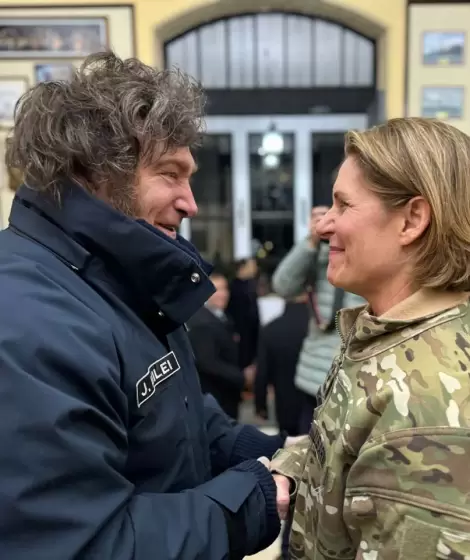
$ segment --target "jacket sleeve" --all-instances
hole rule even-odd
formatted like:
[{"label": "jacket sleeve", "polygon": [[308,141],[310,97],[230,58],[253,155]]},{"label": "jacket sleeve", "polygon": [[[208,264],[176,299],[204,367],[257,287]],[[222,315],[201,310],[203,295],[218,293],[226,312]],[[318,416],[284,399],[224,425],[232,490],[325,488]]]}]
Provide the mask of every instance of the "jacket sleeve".
[{"label": "jacket sleeve", "polygon": [[50,306],[34,304],[22,308],[27,316],[9,311],[6,326],[0,330],[0,408],[2,415],[0,426],[0,445],[2,452],[0,467],[0,558],[50,560],[88,559],[113,560],[206,560],[239,559],[268,545],[275,539],[279,527],[275,503],[275,486],[269,471],[256,461],[247,462],[193,489],[170,494],[140,493],[125,475],[127,456],[127,397],[119,386],[122,382],[114,342],[108,326],[104,321],[68,301],[64,301],[55,312]]},{"label": "jacket sleeve", "polygon": [[310,273],[316,250],[312,248],[307,240],[304,240],[293,246],[289,252],[280,263],[275,272],[272,279],[274,291],[284,298],[296,297],[305,291],[306,284]]},{"label": "jacket sleeve", "polygon": [[212,395],[208,394],[204,397],[204,403],[206,430],[208,435],[213,473],[216,474],[250,459],[256,459],[262,456],[270,458],[278,449],[283,447],[286,438],[286,434],[269,435],[265,434],[255,426],[240,424],[226,415]]},{"label": "jacket sleeve", "polygon": [[211,330],[201,325],[196,325],[189,330],[189,335],[195,356],[197,368],[206,375],[220,378],[233,385],[234,390],[242,390],[244,385],[244,376],[242,370],[236,365],[221,360],[218,354],[216,341]]},{"label": "jacket sleeve", "polygon": [[293,483],[293,489],[292,494],[296,493],[297,489],[299,486],[305,467],[310,442],[310,438],[306,437],[286,449],[279,449],[272,458],[271,465],[271,472],[281,474],[291,479]]},{"label": "jacket sleeve", "polygon": [[397,560],[403,559],[428,560],[432,558],[451,559],[470,558],[470,478],[468,472],[468,459],[470,452],[468,430],[444,427],[431,430],[427,428],[410,428],[388,433],[365,444],[351,469],[347,480],[343,516],[355,542],[361,543],[356,559]]}]

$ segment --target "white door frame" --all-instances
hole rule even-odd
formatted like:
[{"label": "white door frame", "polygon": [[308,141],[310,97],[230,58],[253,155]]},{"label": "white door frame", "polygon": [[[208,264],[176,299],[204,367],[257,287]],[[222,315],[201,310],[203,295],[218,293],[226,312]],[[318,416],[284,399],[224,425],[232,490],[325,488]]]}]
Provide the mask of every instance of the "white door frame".
[{"label": "white door frame", "polygon": [[[211,134],[230,134],[232,138],[232,193],[234,256],[235,260],[251,256],[252,223],[251,216],[251,195],[248,134],[264,134],[273,124],[280,133],[291,133],[295,134],[294,167],[294,241],[298,242],[307,235],[310,211],[312,203],[312,137],[315,133],[336,132],[344,132],[350,129],[365,129],[368,122],[367,115],[337,114],[333,115],[258,116],[212,116],[206,118],[206,133]],[[189,239],[191,234],[189,220],[184,220],[180,231],[182,235]]]}]

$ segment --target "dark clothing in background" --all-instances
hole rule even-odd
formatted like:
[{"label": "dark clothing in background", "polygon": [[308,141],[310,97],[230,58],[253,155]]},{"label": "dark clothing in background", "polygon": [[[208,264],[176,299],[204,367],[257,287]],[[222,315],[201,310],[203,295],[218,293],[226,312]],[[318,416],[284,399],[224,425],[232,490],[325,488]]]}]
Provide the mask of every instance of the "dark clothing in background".
[{"label": "dark clothing in background", "polygon": [[238,332],[240,337],[239,347],[240,367],[243,369],[250,365],[254,364],[256,360],[257,346],[260,324],[257,300],[257,290],[256,279],[244,280],[236,278],[232,282],[230,286],[230,299],[226,311],[228,316],[233,320],[236,332]]},{"label": "dark clothing in background", "polygon": [[244,375],[239,364],[239,352],[237,335],[234,330],[232,321],[223,315],[219,316],[206,307],[202,307],[188,323],[189,335],[195,356],[197,368],[203,393],[211,393],[216,399],[224,411],[234,419],[238,419],[238,409],[244,384]]},{"label": "dark clothing in background", "polygon": [[125,217],[71,182],[63,186],[59,203],[22,186],[15,197],[8,229],[0,232],[0,408],[3,420],[0,424],[0,520],[0,559],[178,560],[241,558],[269,545],[280,531],[276,508],[276,489],[269,471],[254,459],[240,463],[249,457],[269,456],[284,443],[280,436],[267,437],[250,426],[235,426],[210,396],[202,396],[190,344],[183,324],[198,311],[214,289],[206,274],[210,269],[187,241],[170,239],[146,223]]},{"label": "dark clothing in background", "polygon": [[260,332],[257,365],[257,372],[255,380],[255,401],[257,413],[267,410],[266,397],[268,385],[272,385],[275,393],[275,406],[277,421],[281,431],[286,431],[291,435],[299,435],[306,432],[299,432],[299,424],[301,404],[301,394],[296,388],[294,384],[297,363],[304,339],[307,333],[309,320],[309,310],[305,303],[288,303],[282,316],[262,328]]},{"label": "dark clothing in background", "polygon": [[314,412],[317,406],[317,401],[316,397],[310,395],[302,392],[301,401],[302,401],[301,408],[301,412],[299,422],[299,434],[306,434],[310,432],[311,427],[313,420]]}]

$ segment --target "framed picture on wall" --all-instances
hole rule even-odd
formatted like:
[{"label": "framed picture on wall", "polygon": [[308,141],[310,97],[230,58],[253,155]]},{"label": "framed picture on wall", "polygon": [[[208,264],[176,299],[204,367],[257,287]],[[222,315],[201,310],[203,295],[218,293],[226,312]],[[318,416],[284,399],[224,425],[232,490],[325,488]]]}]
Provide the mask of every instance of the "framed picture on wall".
[{"label": "framed picture on wall", "polygon": [[6,59],[19,58],[23,59],[38,58],[82,58],[92,53],[108,48],[108,23],[106,17],[80,18],[41,18],[0,18],[0,59]]},{"label": "framed picture on wall", "polygon": [[443,119],[462,119],[464,111],[465,88],[460,86],[427,86],[422,88],[421,116],[426,117],[431,117]]},{"label": "framed picture on wall", "polygon": [[14,110],[17,102],[21,96],[25,93],[28,88],[28,79],[25,77],[20,77],[14,76],[10,77],[0,76],[0,127],[9,127],[13,125]]},{"label": "framed picture on wall", "polygon": [[75,70],[74,64],[62,63],[44,63],[42,64],[36,64],[34,70],[36,83],[47,81],[69,81]]},{"label": "framed picture on wall", "polygon": [[425,31],[422,36],[423,64],[428,65],[460,65],[464,63],[466,36],[465,31]]}]

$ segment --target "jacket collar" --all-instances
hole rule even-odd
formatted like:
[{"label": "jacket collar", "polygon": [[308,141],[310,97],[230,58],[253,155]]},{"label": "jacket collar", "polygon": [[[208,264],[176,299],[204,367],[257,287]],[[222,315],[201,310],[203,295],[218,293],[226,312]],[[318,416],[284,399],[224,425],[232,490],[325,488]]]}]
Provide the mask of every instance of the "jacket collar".
[{"label": "jacket collar", "polygon": [[75,270],[84,273],[90,260],[97,257],[102,260],[108,270],[147,306],[154,306],[173,322],[181,324],[187,321],[204,303],[215,290],[208,276],[213,268],[202,259],[193,246],[181,237],[173,240],[143,221],[129,218],[91,195],[75,183],[69,181],[62,184],[60,202],[45,194],[34,191],[23,185],[18,191],[13,204],[10,219],[11,226],[20,233],[32,238],[53,252]]},{"label": "jacket collar", "polygon": [[449,292],[430,289],[421,289],[389,310],[384,314],[378,317],[371,315],[368,306],[341,310],[338,317],[339,330],[344,341],[349,340],[349,348],[352,353],[365,352],[369,349],[375,349],[384,335],[407,329],[407,333],[416,334],[426,328],[430,324],[436,324],[455,316],[461,315],[467,310],[469,296],[468,292]]}]

